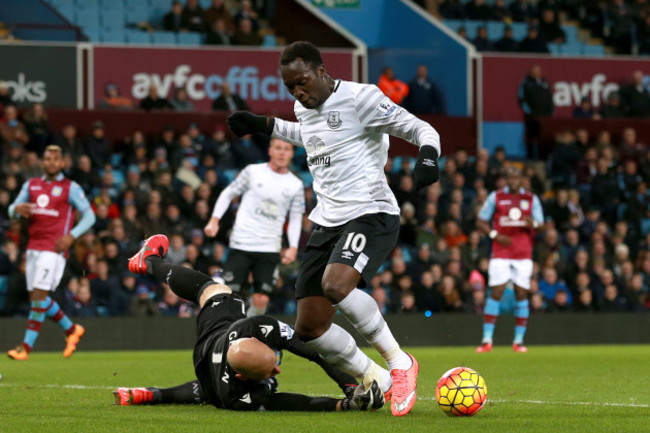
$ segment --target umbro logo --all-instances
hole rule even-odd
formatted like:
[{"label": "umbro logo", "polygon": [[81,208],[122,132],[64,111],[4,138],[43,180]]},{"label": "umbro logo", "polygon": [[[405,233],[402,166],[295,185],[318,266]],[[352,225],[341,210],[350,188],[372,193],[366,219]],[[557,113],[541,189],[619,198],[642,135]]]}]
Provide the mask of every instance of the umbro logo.
[{"label": "umbro logo", "polygon": [[436,165],[436,163],[435,161],[431,159],[425,158],[422,163],[424,164],[422,165],[430,166],[432,167]]},{"label": "umbro logo", "polygon": [[343,251],[342,256],[342,258],[344,258],[348,260],[350,260],[354,257],[354,253],[346,250],[347,251]]},{"label": "umbro logo", "polygon": [[267,336],[273,331],[274,327],[271,325],[259,325],[260,331],[265,337]]}]

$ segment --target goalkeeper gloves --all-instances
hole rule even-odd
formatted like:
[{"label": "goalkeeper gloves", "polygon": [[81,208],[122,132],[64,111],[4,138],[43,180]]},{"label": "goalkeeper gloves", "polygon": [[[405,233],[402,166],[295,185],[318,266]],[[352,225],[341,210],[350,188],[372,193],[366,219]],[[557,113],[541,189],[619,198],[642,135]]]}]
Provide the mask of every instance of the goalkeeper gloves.
[{"label": "goalkeeper gloves", "polygon": [[439,177],[438,152],[433,146],[427,145],[422,145],[420,149],[416,164],[414,170],[414,177],[415,191],[418,191],[438,181]]},{"label": "goalkeeper gloves", "polygon": [[241,137],[248,134],[261,133],[272,134],[275,121],[274,117],[268,118],[265,116],[261,116],[245,111],[239,111],[228,116],[227,121],[228,125],[236,136]]},{"label": "goalkeeper gloves", "polygon": [[366,390],[363,386],[358,386],[355,391],[352,397],[347,397],[342,400],[341,407],[342,411],[363,411],[372,410],[372,411],[382,408],[385,402],[384,396],[376,380],[374,380],[370,388]]}]

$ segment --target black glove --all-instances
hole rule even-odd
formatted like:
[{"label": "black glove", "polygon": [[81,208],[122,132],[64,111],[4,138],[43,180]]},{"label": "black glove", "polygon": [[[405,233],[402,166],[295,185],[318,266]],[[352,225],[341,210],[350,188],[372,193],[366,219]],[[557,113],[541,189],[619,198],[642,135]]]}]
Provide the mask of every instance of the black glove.
[{"label": "black glove", "polygon": [[260,133],[264,133],[271,135],[274,127],[275,119],[257,115],[246,111],[239,111],[228,116],[227,121],[229,127],[236,136],[241,137],[248,134]]},{"label": "black glove", "polygon": [[373,411],[382,408],[385,402],[384,395],[376,381],[373,381],[371,387],[366,390],[363,385],[357,387],[353,396],[342,399],[341,408],[344,411],[365,411],[369,410]]},{"label": "black glove", "polygon": [[438,181],[439,177],[438,152],[433,146],[427,145],[422,145],[420,149],[416,164],[414,170],[414,177],[415,191],[418,191]]}]

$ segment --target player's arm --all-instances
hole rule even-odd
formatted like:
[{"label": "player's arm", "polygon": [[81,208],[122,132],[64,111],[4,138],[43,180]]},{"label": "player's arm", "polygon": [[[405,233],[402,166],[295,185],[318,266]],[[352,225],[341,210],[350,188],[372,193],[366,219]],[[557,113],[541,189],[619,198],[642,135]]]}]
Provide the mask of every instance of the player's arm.
[{"label": "player's arm", "polygon": [[478,229],[493,240],[503,245],[509,245],[511,241],[510,237],[502,234],[499,234],[497,230],[492,228],[489,222],[493,217],[496,207],[496,193],[492,192],[488,196],[480,209],[476,223]]},{"label": "player's arm", "polygon": [[230,115],[227,120],[230,129],[239,137],[249,134],[258,133],[264,133],[280,139],[298,147],[304,147],[300,133],[299,124],[296,122],[290,122],[276,118],[256,115],[246,111],[239,111]]},{"label": "player's arm", "polygon": [[541,202],[535,194],[533,197],[532,216],[526,218],[526,222],[531,229],[538,231],[545,231],[545,224],[543,212],[543,208]]},{"label": "player's arm", "polygon": [[27,218],[31,215],[31,211],[34,205],[33,203],[29,203],[29,180],[24,182],[16,198],[12,204],[8,208],[8,214],[10,218],[15,218],[21,216]]},{"label": "player's arm", "polygon": [[302,222],[305,206],[304,192],[302,188],[299,188],[292,198],[290,207],[289,220],[287,231],[287,235],[289,243],[289,247],[282,252],[282,264],[288,264],[296,260],[298,249],[298,245],[301,233]]},{"label": "player's arm", "polygon": [[405,140],[419,147],[420,149],[414,172],[414,181],[416,190],[426,187],[438,181],[439,177],[439,170],[438,159],[441,153],[440,135],[430,124],[419,119],[400,106],[394,103],[388,98],[374,85],[363,86],[356,98],[356,108],[361,124],[369,131],[388,134]]},{"label": "player's arm", "polygon": [[219,196],[214,206],[211,218],[210,219],[204,228],[204,231],[207,236],[212,237],[216,236],[219,230],[219,224],[221,219],[229,207],[234,198],[243,194],[248,188],[250,184],[250,166],[246,166],[236,177],[222,192]]},{"label": "player's arm", "polygon": [[82,235],[92,227],[96,221],[96,217],[88,201],[82,188],[75,182],[72,181],[69,194],[69,202],[75,209],[81,213],[81,218],[68,234],[64,235],[56,241],[56,246],[59,251],[66,251],[78,237]]}]

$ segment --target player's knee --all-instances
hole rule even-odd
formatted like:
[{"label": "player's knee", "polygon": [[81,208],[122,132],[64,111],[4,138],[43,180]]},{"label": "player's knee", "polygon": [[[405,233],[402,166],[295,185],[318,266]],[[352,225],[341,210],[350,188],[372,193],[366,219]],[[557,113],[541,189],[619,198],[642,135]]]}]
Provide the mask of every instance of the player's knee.
[{"label": "player's knee", "polygon": [[202,308],[204,303],[212,297],[219,294],[229,294],[233,292],[227,285],[215,283],[210,285],[204,289],[200,296],[199,303]]},{"label": "player's knee", "polygon": [[295,327],[295,331],[299,338],[303,341],[310,341],[319,338],[326,331],[325,327],[321,324],[296,322]]},{"label": "player's knee", "polygon": [[328,279],[323,279],[322,286],[324,294],[328,300],[334,304],[341,302],[350,292],[352,290],[346,282],[340,280]]}]

